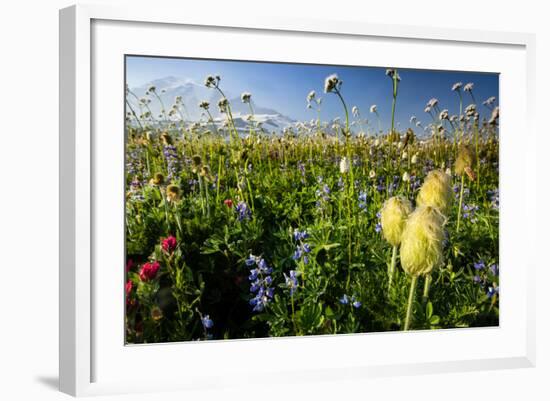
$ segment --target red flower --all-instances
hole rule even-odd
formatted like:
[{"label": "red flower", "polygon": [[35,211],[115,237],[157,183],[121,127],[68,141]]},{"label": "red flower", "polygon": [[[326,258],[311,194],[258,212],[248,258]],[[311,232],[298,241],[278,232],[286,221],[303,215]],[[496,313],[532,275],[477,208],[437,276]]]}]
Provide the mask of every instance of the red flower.
[{"label": "red flower", "polygon": [[126,272],[128,272],[134,267],[134,263],[132,259],[128,259],[127,263],[126,264]]},{"label": "red flower", "polygon": [[129,279],[125,285],[125,287],[126,295],[129,296],[133,288],[133,282],[130,280]]},{"label": "red flower", "polygon": [[174,251],[176,247],[177,243],[177,241],[175,237],[174,236],[170,236],[163,240],[162,241],[162,249],[167,252],[170,253]]},{"label": "red flower", "polygon": [[148,262],[143,265],[139,273],[139,276],[142,281],[147,281],[151,280],[155,278],[160,267],[160,266],[159,262],[155,261],[156,262]]},{"label": "red flower", "polygon": [[233,201],[230,199],[226,199],[225,201],[224,199],[224,203],[228,208],[232,208],[233,206]]}]

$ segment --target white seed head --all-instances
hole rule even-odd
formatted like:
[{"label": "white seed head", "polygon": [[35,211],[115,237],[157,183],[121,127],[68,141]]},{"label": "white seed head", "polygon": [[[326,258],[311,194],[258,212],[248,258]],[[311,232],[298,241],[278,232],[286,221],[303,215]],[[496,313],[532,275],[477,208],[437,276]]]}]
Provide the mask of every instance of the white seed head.
[{"label": "white seed head", "polygon": [[438,103],[438,99],[436,98],[432,98],[427,102],[427,106],[431,107],[429,108],[434,108]]},{"label": "white seed head", "polygon": [[491,117],[489,121],[489,124],[496,124],[496,123],[499,118],[499,108],[498,106],[493,109]]},{"label": "white seed head", "polygon": [[338,90],[342,82],[336,74],[332,74],[325,79],[324,90],[325,94],[326,93],[332,92]]},{"label": "white seed head", "polygon": [[475,116],[476,112],[476,106],[475,104],[471,104],[466,107],[465,112],[466,116],[469,117]]},{"label": "white seed head", "polygon": [[225,98],[221,98],[218,102],[218,107],[221,113],[226,113],[227,111],[228,104],[229,104],[227,99]]},{"label": "white seed head", "polygon": [[349,172],[350,166],[350,162],[348,158],[347,157],[343,157],[340,162],[340,172],[343,174],[345,174]]}]

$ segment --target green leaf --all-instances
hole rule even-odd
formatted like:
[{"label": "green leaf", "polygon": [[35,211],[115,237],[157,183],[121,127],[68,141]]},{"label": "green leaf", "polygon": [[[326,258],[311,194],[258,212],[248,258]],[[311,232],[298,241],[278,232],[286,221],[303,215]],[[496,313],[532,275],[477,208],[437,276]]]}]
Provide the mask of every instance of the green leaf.
[{"label": "green leaf", "polygon": [[432,317],[433,311],[433,306],[431,302],[432,301],[428,301],[428,303],[426,305],[426,315],[427,319],[430,319]]}]

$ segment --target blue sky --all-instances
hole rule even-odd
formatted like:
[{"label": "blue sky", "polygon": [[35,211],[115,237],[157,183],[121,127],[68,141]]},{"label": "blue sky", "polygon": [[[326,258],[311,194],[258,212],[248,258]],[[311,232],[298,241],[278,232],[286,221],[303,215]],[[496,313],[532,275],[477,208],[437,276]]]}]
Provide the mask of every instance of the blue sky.
[{"label": "blue sky", "polygon": [[[127,83],[131,88],[143,85],[156,79],[172,76],[185,80],[189,80],[202,84],[206,75],[217,74],[223,78],[220,85],[228,97],[237,96],[244,91],[251,92],[255,103],[264,107],[272,108],[297,120],[309,120],[316,117],[316,112],[306,109],[306,96],[312,89],[323,98],[322,111],[322,119],[326,121],[338,117],[344,118],[342,106],[336,95],[323,93],[324,78],[335,72],[343,81],[341,92],[350,110],[354,105],[359,108],[362,117],[370,120],[374,128],[378,123],[375,116],[369,112],[370,106],[376,103],[384,129],[389,127],[391,118],[392,86],[390,78],[385,75],[385,68],[373,67],[352,67],[348,66],[251,62],[129,56],[127,60]],[[431,117],[423,111],[428,100],[433,97],[439,99],[440,108],[447,108],[451,114],[458,114],[459,104],[457,93],[451,91],[451,86],[457,81],[474,83],[474,94],[481,116],[490,116],[490,111],[480,103],[491,96],[496,96],[498,101],[498,74],[426,70],[398,69],[401,79],[396,110],[396,122],[401,122],[400,129],[408,127],[411,115],[415,115],[425,125],[431,121]],[[472,102],[470,95],[463,92],[464,107]]]}]

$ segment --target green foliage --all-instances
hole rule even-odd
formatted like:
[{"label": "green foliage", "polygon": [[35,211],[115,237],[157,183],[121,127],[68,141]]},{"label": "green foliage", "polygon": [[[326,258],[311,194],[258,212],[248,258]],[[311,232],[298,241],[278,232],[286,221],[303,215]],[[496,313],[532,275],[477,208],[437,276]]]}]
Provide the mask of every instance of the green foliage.
[{"label": "green foliage", "polygon": [[[161,132],[145,125],[143,129],[131,128],[127,147],[126,251],[135,266],[126,274],[133,285],[127,299],[127,341],[133,343],[189,340],[349,333],[403,330],[410,279],[400,268],[399,255],[392,289],[388,291],[388,267],[392,249],[377,230],[378,213],[384,201],[394,195],[404,195],[414,204],[418,188],[426,174],[435,167],[452,168],[458,150],[452,139],[413,141],[403,147],[395,130],[390,137],[368,138],[340,135],[340,142],[319,127],[299,128],[298,132],[272,137],[255,128],[247,138],[232,135],[230,141],[222,136],[187,128],[168,129],[176,159],[167,156]],[[463,204],[473,209],[464,211],[459,231],[455,230],[458,202],[454,199],[446,224],[447,235],[443,266],[434,269],[428,297],[423,300],[421,287],[426,279],[421,277],[413,308],[413,329],[433,329],[498,325],[498,293],[491,290],[498,287],[498,274],[488,267],[498,263],[498,212],[490,191],[498,190],[498,142],[488,129],[479,139],[478,145],[482,160],[477,169],[479,181],[467,181]],[[252,311],[249,274],[252,267],[245,263],[251,254],[263,258],[271,268],[273,295],[261,311]],[[159,273],[152,279],[143,281],[138,274],[147,261],[160,263]],[[345,154],[353,155],[350,173],[340,173],[339,162]],[[163,249],[161,244],[168,236],[175,236],[176,249]],[[181,192],[175,199],[170,197],[167,185],[177,185]],[[307,232],[308,238],[298,241],[293,236],[295,229]],[[167,177],[161,184],[150,181],[157,172]],[[294,259],[297,248],[306,244],[310,248]],[[296,289],[288,279],[291,271],[296,272]],[[201,165],[193,164],[192,155],[201,155]],[[484,260],[485,267],[477,270],[473,264]],[[203,326],[206,316],[213,321],[212,327]],[[411,182],[401,179],[405,171],[411,176]],[[453,176],[453,185],[460,185],[461,177]],[[244,212],[236,207],[241,201],[247,208]],[[471,141],[471,134],[465,134],[462,141]]]}]

